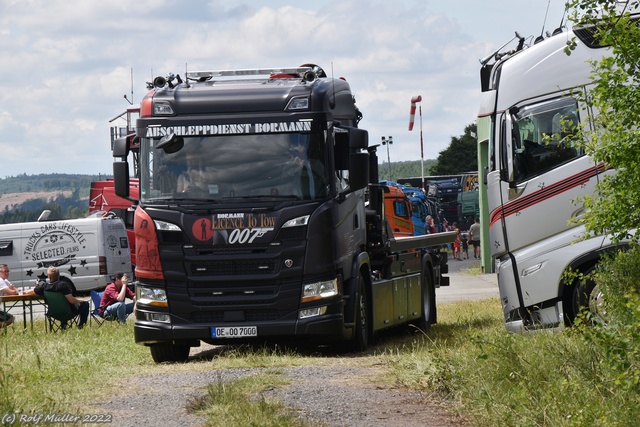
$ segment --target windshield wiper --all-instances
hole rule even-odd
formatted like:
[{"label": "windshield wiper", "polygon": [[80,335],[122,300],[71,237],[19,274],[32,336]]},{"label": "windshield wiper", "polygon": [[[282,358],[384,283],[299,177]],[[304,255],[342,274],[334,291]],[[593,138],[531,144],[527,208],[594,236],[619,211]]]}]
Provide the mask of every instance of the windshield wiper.
[{"label": "windshield wiper", "polygon": [[300,196],[292,195],[255,195],[251,196],[232,196],[221,198],[225,201],[238,199],[239,200],[280,200],[301,200]]},{"label": "windshield wiper", "polygon": [[169,200],[173,202],[174,202],[178,201],[182,203],[182,202],[197,203],[215,203],[217,204],[221,202],[217,199],[213,199],[193,198],[173,198]]}]

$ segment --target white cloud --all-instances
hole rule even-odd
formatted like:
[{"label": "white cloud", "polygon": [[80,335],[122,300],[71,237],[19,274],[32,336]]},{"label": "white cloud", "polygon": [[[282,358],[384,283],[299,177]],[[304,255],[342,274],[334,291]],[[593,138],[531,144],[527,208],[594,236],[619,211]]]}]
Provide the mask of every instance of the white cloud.
[{"label": "white cloud", "polygon": [[[13,161],[3,163],[3,176],[44,172],[109,173],[112,159],[109,149],[109,120],[122,112],[129,105],[122,96],[131,97],[131,72],[133,68],[133,100],[138,103],[146,91],[145,82],[170,72],[183,74],[185,69],[210,69],[291,66],[311,62],[321,65],[328,73],[348,79],[364,117],[361,126],[369,130],[371,143],[379,143],[381,135],[395,137],[390,154],[392,161],[420,159],[419,128],[408,131],[410,98],[422,94],[424,157],[433,158],[476,117],[480,94],[478,60],[508,40],[516,29],[527,35],[539,35],[547,4],[546,0],[492,0],[491,5],[475,0],[448,2],[429,0],[320,0],[304,3],[287,0],[253,1],[192,0],[188,2],[114,0],[107,2],[80,0],[41,0],[19,1],[0,0],[0,60],[4,71],[0,81],[0,150]],[[563,0],[553,0],[548,22],[559,23]]]}]

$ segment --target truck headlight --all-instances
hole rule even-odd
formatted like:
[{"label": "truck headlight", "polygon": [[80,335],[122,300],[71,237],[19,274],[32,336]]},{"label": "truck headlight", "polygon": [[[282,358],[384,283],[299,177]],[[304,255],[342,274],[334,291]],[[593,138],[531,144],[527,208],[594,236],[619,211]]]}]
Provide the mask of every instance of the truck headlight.
[{"label": "truck headlight", "polygon": [[160,307],[168,307],[168,303],[165,289],[136,285],[136,299],[138,303],[148,305]]},{"label": "truck headlight", "polygon": [[283,224],[282,228],[286,228],[300,226],[304,226],[308,224],[309,219],[310,215],[307,215],[289,220]]},{"label": "truck headlight", "polygon": [[175,224],[164,221],[158,220],[154,220],[155,225],[158,230],[163,231],[181,231],[180,227]]},{"label": "truck headlight", "polygon": [[304,303],[313,301],[338,295],[339,291],[338,282],[337,278],[332,280],[316,282],[314,283],[304,284],[303,288],[302,297],[301,301]]},{"label": "truck headlight", "polygon": [[324,307],[319,307],[307,309],[303,309],[299,311],[299,319],[303,319],[311,317],[318,316],[325,314],[327,310],[327,306],[322,306]]}]

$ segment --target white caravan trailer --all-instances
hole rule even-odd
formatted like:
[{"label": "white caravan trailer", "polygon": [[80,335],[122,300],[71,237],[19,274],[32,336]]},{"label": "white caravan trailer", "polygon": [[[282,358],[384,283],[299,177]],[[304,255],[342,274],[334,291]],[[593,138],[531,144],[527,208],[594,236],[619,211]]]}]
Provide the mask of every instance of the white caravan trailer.
[{"label": "white caravan trailer", "polygon": [[55,266],[59,268],[62,280],[68,281],[79,292],[105,287],[111,280],[111,276],[119,272],[126,272],[131,276],[132,270],[128,238],[123,221],[118,218],[102,216],[103,212],[98,212],[85,218],[77,219],[6,224],[0,225],[0,264],[7,264],[11,272],[9,279],[17,288],[35,286],[36,281],[46,279],[48,266]]},{"label": "white caravan trailer", "polygon": [[[607,170],[572,143],[575,126],[583,125],[591,129],[589,121],[594,112],[576,100],[575,93],[589,91],[591,65],[586,61],[608,55],[608,49],[597,46],[589,29],[574,29],[570,31],[556,30],[554,35],[527,47],[522,36],[517,48],[509,52],[498,52],[481,61],[481,74],[483,97],[478,119],[479,141],[488,140],[489,158],[486,179],[489,216],[489,241],[482,246],[490,250],[495,261],[500,293],[507,329],[511,331],[565,326],[572,322],[581,306],[589,306],[597,312],[598,293],[593,284],[565,283],[563,273],[567,268],[589,273],[593,269],[603,252],[612,249],[612,242],[603,236],[581,241],[584,229],[569,222],[583,213],[583,206],[575,199],[592,193],[597,182]],[[577,44],[570,56],[565,53],[566,43],[575,36]]]}]

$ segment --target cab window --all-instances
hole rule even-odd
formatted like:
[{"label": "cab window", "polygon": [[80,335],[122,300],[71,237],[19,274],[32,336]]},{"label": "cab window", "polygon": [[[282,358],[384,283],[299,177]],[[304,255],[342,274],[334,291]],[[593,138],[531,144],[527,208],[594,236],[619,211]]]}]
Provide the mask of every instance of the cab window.
[{"label": "cab window", "polygon": [[394,212],[396,216],[404,218],[409,218],[409,214],[407,206],[403,201],[395,201],[394,204]]},{"label": "cab window", "polygon": [[550,170],[562,164],[570,161],[584,154],[578,143],[580,120],[576,99],[564,98],[558,100],[548,101],[526,106],[515,110],[512,114],[513,130],[512,128],[514,167],[516,181],[524,181]]}]

